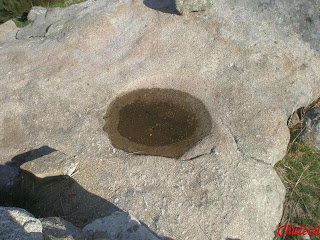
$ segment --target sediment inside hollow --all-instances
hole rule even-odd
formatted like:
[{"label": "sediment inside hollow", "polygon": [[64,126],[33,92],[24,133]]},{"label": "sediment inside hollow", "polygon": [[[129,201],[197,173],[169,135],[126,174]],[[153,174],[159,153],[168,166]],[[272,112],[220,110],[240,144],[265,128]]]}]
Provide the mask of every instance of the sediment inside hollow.
[{"label": "sediment inside hollow", "polygon": [[103,129],[107,132],[112,143],[115,147],[131,153],[155,155],[178,158],[180,156],[210,132],[211,128],[211,118],[203,103],[198,99],[187,93],[178,90],[168,89],[153,88],[151,89],[139,89],[128,93],[118,97],[109,105],[106,116],[106,123]]}]

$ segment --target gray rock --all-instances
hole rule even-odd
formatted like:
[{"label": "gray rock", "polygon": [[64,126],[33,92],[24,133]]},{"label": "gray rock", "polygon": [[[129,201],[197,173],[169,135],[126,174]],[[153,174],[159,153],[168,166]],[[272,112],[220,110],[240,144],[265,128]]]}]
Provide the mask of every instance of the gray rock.
[{"label": "gray rock", "polygon": [[7,34],[12,31],[14,31],[18,29],[14,22],[11,20],[10,20],[6,22],[1,25],[0,32],[0,36],[3,35]]},{"label": "gray rock", "polygon": [[12,20],[10,20],[0,25],[0,53],[1,51],[1,43],[8,41],[8,39],[12,39],[15,38],[16,34],[19,29]]},{"label": "gray rock", "polygon": [[29,239],[36,240],[41,240],[43,239],[41,222],[37,219],[31,214],[25,210],[20,208],[6,207],[0,207],[0,239],[13,240],[31,240]]},{"label": "gray rock", "polygon": [[202,11],[210,7],[214,4],[215,0],[175,0],[175,4],[176,8],[181,15],[186,14],[191,12],[195,12]]},{"label": "gray rock", "polygon": [[58,151],[57,151],[52,152],[52,153],[42,156],[31,161],[26,162],[20,166],[20,169],[27,171],[33,174],[37,177],[42,178],[53,176],[65,175],[69,175],[69,176],[76,170],[77,164],[72,158],[63,153]]},{"label": "gray rock", "polygon": [[306,113],[304,117],[303,127],[304,129],[301,135],[304,141],[310,145],[320,149],[320,108],[313,108]]},{"label": "gray rock", "polygon": [[300,124],[300,118],[298,113],[297,110],[293,112],[290,116],[288,120],[288,127],[290,128],[298,124],[299,122]]},{"label": "gray rock", "polygon": [[49,218],[44,218],[40,219],[40,220],[42,224],[44,240],[56,240],[60,239],[71,240],[75,239],[76,240],[85,240],[89,238],[89,236],[84,232],[80,229],[74,226],[70,223],[62,218],[56,217],[47,217]]},{"label": "gray rock", "polygon": [[33,21],[35,20],[37,16],[46,14],[47,10],[46,8],[37,6],[34,6],[29,12],[27,18],[28,20]]},{"label": "gray rock", "polygon": [[[73,16],[74,9],[64,8],[66,16],[51,25],[43,38],[19,39],[5,35],[1,43],[0,92],[0,157],[2,165],[26,147],[34,149],[45,144],[61,150],[70,156],[76,156],[82,171],[72,177],[85,189],[108,200],[124,211],[129,212],[159,235],[179,239],[272,239],[277,225],[281,218],[285,189],[272,166],[285,155],[289,138],[287,120],[293,109],[308,105],[319,97],[320,89],[319,18],[313,13],[318,10],[312,4],[320,1],[282,0],[269,1],[261,0],[216,0],[214,6],[204,12],[182,16],[166,13],[149,8],[141,1],[121,0],[99,1],[89,0],[78,5],[79,12]],[[190,149],[177,160],[164,157],[134,154],[114,148],[107,133],[103,129],[108,106],[117,97],[141,88],[170,88],[188,93],[200,100],[205,106],[211,118],[212,126],[210,133]],[[302,31],[299,26],[309,12],[313,27]],[[29,31],[37,30],[30,25]]]},{"label": "gray rock", "polygon": [[[38,37],[41,38],[47,36],[56,31],[59,31],[60,29],[58,26],[72,19],[78,12],[83,10],[76,5],[71,5],[66,12],[65,8],[52,8],[45,11],[41,8],[39,12],[35,18],[32,23],[18,31],[16,37],[18,39],[25,39]],[[34,15],[32,12],[31,19]]]},{"label": "gray rock", "polygon": [[95,231],[92,235],[92,240],[111,240],[111,239],[108,233],[107,232],[99,231]]},{"label": "gray rock", "polygon": [[[108,216],[94,221],[90,224],[86,225],[83,229],[83,231],[87,232],[94,236],[94,239],[105,239],[116,240],[120,239],[137,240],[157,240],[160,238],[155,237],[152,233],[135,218],[127,214],[129,213],[116,211],[112,213],[112,214]],[[101,232],[107,233],[107,235],[102,236]],[[93,235],[98,232],[100,234]]]}]

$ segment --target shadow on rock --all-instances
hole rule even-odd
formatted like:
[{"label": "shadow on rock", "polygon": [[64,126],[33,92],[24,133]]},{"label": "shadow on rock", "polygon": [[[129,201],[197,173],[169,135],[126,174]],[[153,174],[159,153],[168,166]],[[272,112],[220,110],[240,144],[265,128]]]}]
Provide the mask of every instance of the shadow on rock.
[{"label": "shadow on rock", "polygon": [[18,179],[20,171],[20,166],[24,163],[41,157],[49,154],[58,150],[56,150],[47,146],[43,146],[39,148],[29,151],[27,151],[12,158],[10,162],[8,162],[4,165],[0,165],[0,187],[4,188],[5,187],[9,187],[15,185],[15,184]]},{"label": "shadow on rock", "polygon": [[20,154],[16,156],[11,159],[11,162],[7,163],[13,166],[20,167],[23,163],[34,160],[36,159],[57,151],[58,150],[49,147],[45,145],[37,149],[31,150],[24,153]]},{"label": "shadow on rock", "polygon": [[[0,206],[9,207],[17,207],[22,208],[33,214],[37,218],[43,218],[57,216],[62,218],[68,221],[78,228],[82,228],[96,219],[108,216],[115,212],[125,212],[107,200],[89,192],[76,182],[72,177],[66,176],[59,176],[39,178],[24,170],[20,170],[20,174],[18,179],[14,185],[10,187],[0,187]],[[55,150],[46,146],[41,147],[41,148],[22,154],[16,156],[9,162],[5,165],[11,165],[18,167],[23,163],[51,153]],[[150,232],[160,239],[164,239],[169,240],[170,238],[162,238],[158,236],[148,228],[145,224],[141,222]],[[0,169],[4,167],[0,165]]]},{"label": "shadow on rock", "polygon": [[[0,197],[0,206],[10,206],[19,207],[25,209],[38,218],[42,218],[52,216],[59,216],[72,223],[76,226],[81,228],[93,220],[110,214],[114,211],[122,211],[111,203],[100,197],[87,191],[72,178],[68,176],[57,176],[41,178],[36,177],[31,173],[21,169],[18,177],[13,185],[9,187],[2,187]],[[43,147],[20,154],[12,158],[11,162],[6,163],[4,166],[0,166],[4,171],[9,167],[12,169],[18,169],[24,163],[44,156],[56,151],[56,150],[44,145]]]},{"label": "shadow on rock", "polygon": [[155,10],[165,13],[180,15],[178,11],[176,10],[174,0],[144,0],[143,3],[148,7]]}]

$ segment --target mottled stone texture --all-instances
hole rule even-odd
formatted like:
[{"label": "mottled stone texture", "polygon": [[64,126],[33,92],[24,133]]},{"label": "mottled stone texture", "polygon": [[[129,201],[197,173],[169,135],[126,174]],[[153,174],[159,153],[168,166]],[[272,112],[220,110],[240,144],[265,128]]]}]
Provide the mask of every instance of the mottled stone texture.
[{"label": "mottled stone texture", "polygon": [[126,212],[122,212],[116,211],[110,215],[103,218],[97,219],[83,228],[83,231],[91,235],[96,239],[98,235],[102,235],[102,233],[106,233],[103,239],[109,239],[111,240],[116,239],[139,240],[160,240],[148,230],[145,226],[140,223],[138,219],[135,218]]},{"label": "mottled stone texture", "polygon": [[75,170],[77,166],[77,165],[72,158],[63,153],[58,151],[55,151],[48,154],[27,162],[23,163],[19,168],[23,170],[31,173],[37,177],[41,178],[64,175],[68,175],[70,176]]},{"label": "mottled stone texture", "polygon": [[176,8],[181,15],[186,14],[190,12],[195,12],[202,11],[210,7],[214,4],[215,0],[175,0],[175,4]]},{"label": "mottled stone texture", "polygon": [[42,226],[40,220],[36,219],[33,215],[25,210],[20,208],[8,207],[0,207],[0,239],[13,240],[31,240],[29,239],[36,240],[43,240],[42,230]]},{"label": "mottled stone texture", "polygon": [[44,240],[87,240],[91,237],[80,229],[74,226],[70,223],[62,218],[56,217],[46,217],[48,218],[44,218],[40,219],[42,225],[43,231]]}]

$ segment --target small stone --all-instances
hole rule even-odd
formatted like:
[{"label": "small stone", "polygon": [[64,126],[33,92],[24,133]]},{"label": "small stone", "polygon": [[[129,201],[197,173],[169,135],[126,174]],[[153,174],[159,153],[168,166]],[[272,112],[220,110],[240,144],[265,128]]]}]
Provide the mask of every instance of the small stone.
[{"label": "small stone", "polygon": [[317,148],[320,149],[320,108],[313,108],[306,113],[304,117],[303,127],[304,129],[301,135],[303,140],[308,144]]},{"label": "small stone", "polygon": [[32,7],[32,8],[28,14],[27,19],[31,21],[35,20],[38,15],[41,15],[46,13],[47,11],[47,9],[43,7],[36,6]]},{"label": "small stone", "polygon": [[300,118],[297,111],[294,111],[294,112],[290,117],[288,120],[288,127],[290,128],[294,126],[300,122]]},{"label": "small stone", "polygon": [[[303,237],[302,238],[306,240],[309,240],[310,238],[310,236],[306,234],[301,236]],[[307,228],[307,230],[308,230],[308,229]],[[303,230],[302,229],[302,231],[303,231]]]},{"label": "small stone", "polygon": [[47,217],[49,218],[44,218],[40,219],[41,223],[42,223],[44,239],[47,240],[58,240],[56,239],[71,240],[75,239],[78,240],[83,240],[88,239],[88,237],[86,233],[85,233],[80,229],[74,226],[70,223],[62,218],[56,217]]},{"label": "small stone", "polygon": [[13,240],[19,239],[20,240],[43,240],[42,230],[42,226],[40,220],[36,219],[33,215],[25,210],[20,208],[8,207],[0,207],[0,239]]},{"label": "small stone", "polygon": [[20,166],[20,169],[23,170],[27,171],[33,174],[37,177],[42,178],[53,176],[65,175],[69,175],[70,176],[76,169],[77,165],[72,158],[63,153],[58,151],[55,151],[51,153],[43,156],[31,161],[25,163]]},{"label": "small stone", "polygon": [[208,8],[214,4],[214,0],[175,0],[175,2],[176,8],[179,13],[183,15],[188,13],[191,12],[195,12],[202,11]]}]

